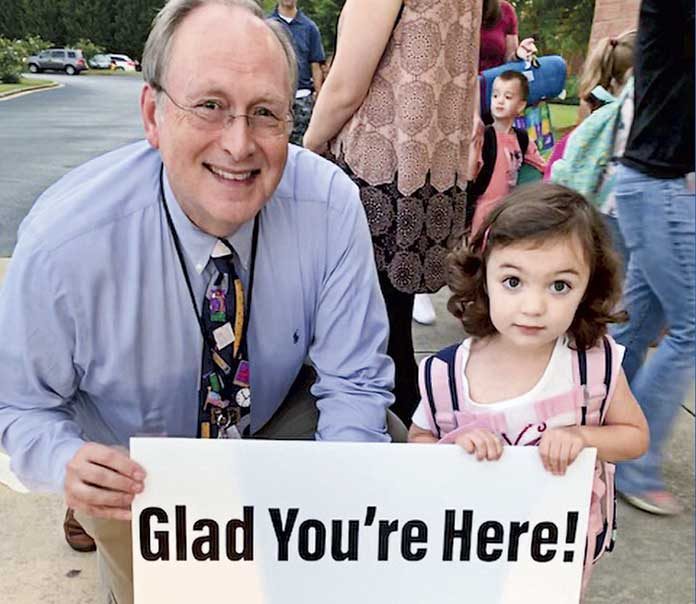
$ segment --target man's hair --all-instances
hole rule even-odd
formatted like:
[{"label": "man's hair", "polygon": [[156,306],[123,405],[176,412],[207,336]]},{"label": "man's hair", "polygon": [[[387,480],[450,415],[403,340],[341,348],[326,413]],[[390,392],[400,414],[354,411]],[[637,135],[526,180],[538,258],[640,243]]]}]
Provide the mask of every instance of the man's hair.
[{"label": "man's hair", "polygon": [[519,87],[521,98],[526,102],[529,96],[529,83],[526,77],[520,72],[512,70],[506,70],[499,74],[496,79],[505,82],[516,81],[519,83]]},{"label": "man's hair", "polygon": [[486,284],[486,265],[492,249],[522,242],[540,246],[549,241],[574,237],[579,242],[590,271],[587,287],[568,332],[574,347],[580,350],[586,350],[594,346],[607,331],[607,324],[626,321],[626,312],[616,311],[621,295],[620,264],[601,214],[578,193],[560,185],[546,182],[517,187],[486,219],[467,248],[461,248],[452,252],[448,258],[448,283],[453,293],[448,302],[448,310],[460,320],[467,334],[477,337],[485,337],[498,333],[490,318],[490,307]]},{"label": "man's hair", "polygon": [[143,80],[156,89],[162,86],[168,62],[172,38],[181,22],[193,11],[199,7],[211,4],[217,4],[244,9],[254,16],[265,22],[280,44],[287,63],[290,87],[290,100],[294,99],[295,89],[297,84],[298,72],[296,56],[292,42],[282,25],[272,20],[266,20],[262,8],[253,0],[169,0],[154,18],[151,29],[145,45],[142,63]]}]

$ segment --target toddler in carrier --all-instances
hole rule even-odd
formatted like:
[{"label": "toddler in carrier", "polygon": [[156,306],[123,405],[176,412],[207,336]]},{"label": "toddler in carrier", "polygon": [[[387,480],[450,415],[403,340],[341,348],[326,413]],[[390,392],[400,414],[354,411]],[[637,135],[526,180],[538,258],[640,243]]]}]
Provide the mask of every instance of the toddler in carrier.
[{"label": "toddler in carrier", "polygon": [[642,412],[630,390],[621,366],[623,350],[607,333],[607,325],[624,319],[624,314],[615,310],[620,297],[619,264],[600,213],[579,194],[560,185],[541,183],[519,187],[487,217],[467,248],[458,249],[450,258],[450,298],[447,308],[460,320],[468,336],[460,342],[422,360],[419,370],[421,401],[412,418],[409,442],[455,443],[480,460],[500,459],[505,446],[537,446],[543,466],[551,473],[562,476],[585,446],[598,449],[590,508],[583,585],[585,591],[593,562],[613,546],[614,512],[613,463],[638,457],[648,449],[648,428]]}]

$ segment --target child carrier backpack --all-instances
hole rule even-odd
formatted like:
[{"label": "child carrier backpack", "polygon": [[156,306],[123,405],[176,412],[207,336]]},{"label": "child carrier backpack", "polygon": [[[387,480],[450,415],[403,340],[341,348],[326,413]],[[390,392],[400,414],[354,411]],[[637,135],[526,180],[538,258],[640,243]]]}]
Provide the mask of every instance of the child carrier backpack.
[{"label": "child carrier backpack", "polygon": [[626,98],[633,93],[633,80],[631,79],[625,86],[620,96],[602,106],[587,117],[569,136],[563,156],[554,163],[551,170],[551,181],[568,187],[582,194],[590,203],[601,209],[605,203],[614,186],[614,178],[606,178],[607,169],[614,158],[614,148],[617,130],[621,122],[621,110]]},{"label": "child carrier backpack", "polygon": [[[463,368],[461,344],[456,344],[422,360],[419,369],[420,387],[426,398],[425,408],[431,430],[441,443],[453,443],[459,435],[476,428],[486,429],[497,434],[505,432],[507,423],[504,412],[473,413],[460,409],[458,393],[463,391]],[[576,425],[600,425],[604,423],[608,408],[607,401],[611,400],[621,368],[615,352],[616,343],[606,335],[600,344],[587,351],[573,350],[573,389],[567,394],[535,402],[536,422],[543,423],[555,416],[574,411],[576,415]],[[597,459],[592,489],[582,583],[583,593],[587,586],[593,565],[605,552],[613,550],[616,536],[616,501],[614,483],[615,464]]]},{"label": "child carrier backpack", "polygon": [[[482,166],[476,178],[468,183],[467,188],[467,201],[465,217],[465,229],[468,231],[470,229],[478,199],[486,190],[490,183],[496,162],[497,154],[497,140],[494,125],[487,125],[484,130],[484,138],[482,148]],[[528,132],[522,128],[513,127],[521,152],[523,159],[526,154],[530,141]]]}]

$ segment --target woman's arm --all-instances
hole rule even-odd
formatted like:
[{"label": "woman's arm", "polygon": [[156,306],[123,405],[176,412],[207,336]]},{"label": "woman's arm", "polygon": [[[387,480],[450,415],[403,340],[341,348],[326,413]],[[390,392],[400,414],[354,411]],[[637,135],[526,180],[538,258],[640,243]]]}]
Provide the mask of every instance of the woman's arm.
[{"label": "woman's arm", "polygon": [[340,30],[335,57],[330,71],[315,105],[310,123],[303,140],[304,146],[310,150],[320,152],[324,150],[327,143],[337,135],[343,126],[361,105],[367,93],[377,67],[387,45],[403,0],[347,0],[341,16]]},{"label": "woman's arm", "polygon": [[516,59],[516,52],[519,45],[519,38],[517,34],[507,34],[505,38],[506,47],[505,56],[505,63]]}]

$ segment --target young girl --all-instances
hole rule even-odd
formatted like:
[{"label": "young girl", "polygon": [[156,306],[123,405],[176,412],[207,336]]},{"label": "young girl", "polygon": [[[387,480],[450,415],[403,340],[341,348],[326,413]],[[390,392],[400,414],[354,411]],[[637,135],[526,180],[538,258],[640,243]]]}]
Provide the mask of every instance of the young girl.
[{"label": "young girl", "polygon": [[[431,408],[432,383],[426,383],[426,371],[431,370],[433,356],[423,360],[420,367],[421,403],[414,414],[408,442],[454,442],[481,461],[499,459],[506,445],[538,445],[541,461],[549,472],[562,476],[584,447],[596,447],[599,464],[637,458],[648,449],[648,428],[642,412],[632,394],[620,366],[623,350],[607,335],[607,324],[624,319],[615,309],[620,297],[618,263],[600,214],[577,193],[559,185],[540,183],[518,188],[488,217],[467,248],[458,250],[450,257],[450,286],[453,292],[447,307],[461,321],[468,336],[456,349],[457,369],[452,376],[459,408],[447,425]],[[539,422],[539,401],[558,400],[578,387],[574,373],[579,350],[590,356],[595,346],[603,346],[605,336],[613,378],[604,392],[603,421],[586,421],[575,409],[565,409]]]},{"label": "young girl", "polygon": [[558,141],[549,158],[544,174],[544,181],[551,180],[578,190],[590,196],[589,200],[600,208],[610,232],[614,247],[619,254],[623,273],[628,265],[630,254],[619,228],[615,197],[613,189],[618,161],[623,155],[633,119],[634,110],[632,73],[636,31],[631,30],[615,38],[604,38],[598,41],[586,60],[580,84],[580,94],[581,102],[580,115],[581,124]]},{"label": "young girl", "polygon": [[581,120],[605,103],[604,93],[615,97],[619,95],[632,71],[637,30],[630,30],[616,37],[606,37],[599,40],[588,56],[584,65],[578,91],[581,102],[580,116]]}]

